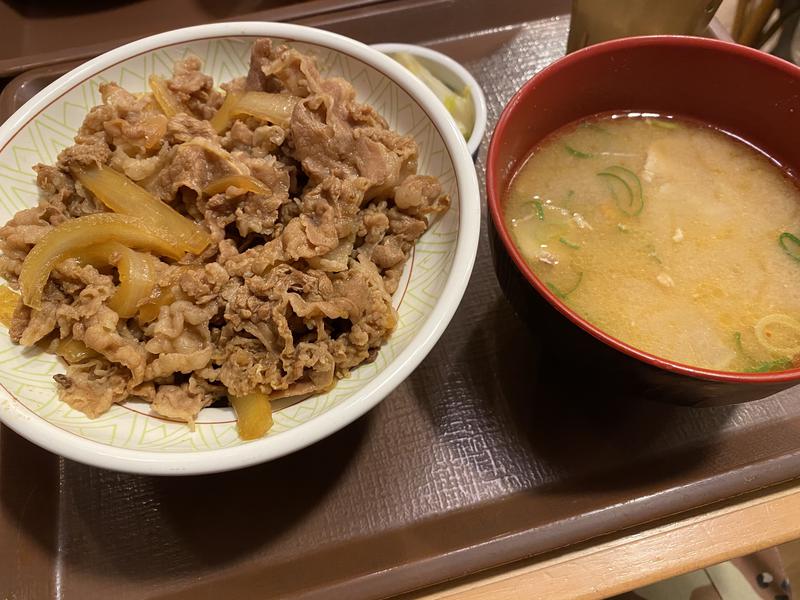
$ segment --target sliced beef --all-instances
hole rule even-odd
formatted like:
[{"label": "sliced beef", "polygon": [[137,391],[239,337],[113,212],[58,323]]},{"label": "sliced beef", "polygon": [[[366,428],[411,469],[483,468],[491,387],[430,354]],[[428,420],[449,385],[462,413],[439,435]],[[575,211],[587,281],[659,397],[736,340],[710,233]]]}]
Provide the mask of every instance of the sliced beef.
[{"label": "sliced beef", "polygon": [[58,155],[58,165],[61,169],[67,171],[70,167],[81,166],[91,166],[105,164],[111,159],[112,151],[106,139],[106,135],[103,131],[88,135],[78,135],[75,139],[76,144],[65,149]]},{"label": "sliced beef", "polygon": [[187,107],[192,114],[202,119],[210,119],[222,103],[222,96],[213,87],[213,78],[201,72],[202,64],[200,59],[192,54],[176,62],[173,71],[173,76],[167,83],[168,87],[182,104]]},{"label": "sliced beef", "polygon": [[276,78],[265,72],[264,67],[270,63],[272,59],[272,44],[270,39],[259,39],[253,44],[248,73],[244,82],[243,88],[249,91],[261,91],[276,92],[280,90],[280,83]]},{"label": "sliced beef", "polygon": [[225,176],[247,173],[247,168],[216,143],[202,138],[193,138],[192,140],[174,147],[170,159],[150,185],[149,190],[166,202],[173,201],[181,188],[186,188],[198,195],[202,194],[203,189],[211,183]]},{"label": "sliced beef", "polygon": [[450,203],[449,198],[443,191],[441,184],[436,177],[422,175],[413,175],[406,178],[394,189],[394,200],[396,208],[412,215],[422,215],[442,212],[448,209]]},{"label": "sliced beef", "polygon": [[341,80],[327,80],[325,90],[310,96],[295,107],[290,128],[293,157],[299,160],[312,183],[317,183],[331,176],[345,180],[361,177],[369,184],[365,192],[365,198],[389,197],[395,188],[407,177],[416,172],[418,150],[413,138],[399,135],[355,102],[355,92],[351,85]]},{"label": "sliced beef", "polygon": [[[223,396],[265,393],[272,400],[324,392],[359,365],[373,360],[398,323],[391,299],[416,241],[427,229],[429,220],[449,207],[449,198],[436,178],[416,174],[418,150],[413,138],[395,133],[372,107],[358,102],[353,85],[342,79],[321,77],[313,58],[288,47],[260,39],[253,45],[248,75],[220,85],[226,92],[263,91],[301,96],[288,126],[266,125],[260,119],[242,116],[219,135],[208,121],[220,107],[223,97],[194,55],[177,62],[167,86],[183,110],[168,118],[149,92],[134,94],[111,82],[101,85],[102,104],[89,110],[72,146],[62,151],[56,165],[35,167],[41,195],[38,206],[18,212],[0,231],[0,274],[16,289],[23,260],[42,237],[67,220],[107,210],[71,176],[74,166],[109,165],[209,232],[212,242],[200,253],[155,262],[155,282],[138,315],[123,319],[108,305],[120,287],[120,276],[112,265],[85,265],[70,257],[56,264],[44,289],[42,309],[34,311],[20,303],[13,315],[8,334],[17,343],[56,349],[62,339],[82,342],[90,352],[56,377],[61,399],[93,418],[131,397],[149,402],[154,414],[193,425],[202,409]],[[231,175],[226,188],[209,190],[208,185]]]},{"label": "sliced beef", "polygon": [[104,102],[103,109],[96,114],[90,113],[83,125],[80,136],[88,138],[104,133],[105,141],[113,148],[118,148],[133,156],[141,157],[159,148],[166,132],[167,119],[160,111],[149,94],[136,96],[114,83],[105,83],[100,86],[101,96]]},{"label": "sliced beef", "polygon": [[179,113],[168,120],[166,124],[166,141],[170,144],[179,144],[190,141],[196,138],[203,138],[215,143],[218,143],[218,137],[210,123],[206,120],[202,120],[185,113]]},{"label": "sliced beef", "polygon": [[296,50],[283,45],[273,49],[269,40],[260,40],[253,45],[250,67],[246,81],[246,89],[273,92],[286,92],[296,96],[304,97],[321,89],[320,76],[315,63],[312,58]]},{"label": "sliced beef", "polygon": [[129,374],[126,369],[103,358],[94,358],[85,362],[68,366],[66,375],[53,376],[57,384],[60,398],[73,408],[82,412],[91,418],[95,418],[106,412],[113,404],[121,402],[129,397]]},{"label": "sliced beef", "polygon": [[215,399],[212,395],[204,393],[197,389],[191,389],[188,383],[179,386],[164,384],[159,386],[152,401],[152,409],[157,413],[169,419],[186,422],[193,427],[196,418],[201,409],[209,405]]}]

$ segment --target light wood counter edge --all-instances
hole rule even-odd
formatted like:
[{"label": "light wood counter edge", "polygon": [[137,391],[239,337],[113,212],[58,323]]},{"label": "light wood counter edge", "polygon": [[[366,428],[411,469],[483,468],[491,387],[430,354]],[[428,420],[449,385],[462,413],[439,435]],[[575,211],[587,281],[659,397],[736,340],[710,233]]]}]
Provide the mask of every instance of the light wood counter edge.
[{"label": "light wood counter edge", "polygon": [[770,488],[717,508],[708,506],[704,512],[681,517],[627,534],[621,532],[614,537],[556,554],[551,553],[401,596],[396,600],[575,600],[603,598],[795,539],[800,538],[800,481],[778,488]]}]

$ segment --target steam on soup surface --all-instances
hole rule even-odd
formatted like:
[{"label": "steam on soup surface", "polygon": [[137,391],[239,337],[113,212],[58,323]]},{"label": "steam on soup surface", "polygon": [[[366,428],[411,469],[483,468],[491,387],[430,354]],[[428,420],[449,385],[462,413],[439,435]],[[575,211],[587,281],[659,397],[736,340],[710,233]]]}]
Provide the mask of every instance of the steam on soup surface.
[{"label": "steam on soup surface", "polygon": [[691,366],[727,371],[770,371],[792,368],[800,358],[800,191],[781,169],[756,150],[716,129],[684,120],[632,113],[600,116],[557,132],[535,150],[513,180],[505,205],[505,218],[515,242],[536,275],[577,313],[607,333],[641,350]]}]

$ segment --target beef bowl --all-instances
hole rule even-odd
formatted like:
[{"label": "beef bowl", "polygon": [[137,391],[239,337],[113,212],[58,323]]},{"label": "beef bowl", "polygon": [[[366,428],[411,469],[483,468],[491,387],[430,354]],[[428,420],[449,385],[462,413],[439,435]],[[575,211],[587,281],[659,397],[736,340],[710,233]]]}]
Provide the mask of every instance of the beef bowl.
[{"label": "beef bowl", "polygon": [[39,93],[0,127],[0,269],[6,281],[0,289],[0,421],[47,450],[94,466],[146,474],[191,474],[224,471],[274,459],[330,435],[373,408],[421,362],[447,326],[466,288],[477,248],[480,215],[477,179],[465,141],[436,96],[398,63],[357,41],[312,28],[278,23],[250,22],[213,24],[167,32],[122,46],[76,68]]},{"label": "beef bowl", "polygon": [[800,170],[800,155],[794,143],[800,133],[800,68],[772,56],[722,41],[678,36],[650,36],[610,41],[569,54],[530,79],[505,107],[492,137],[487,160],[487,194],[493,255],[498,279],[518,314],[546,339],[544,346],[587,376],[604,378],[631,393],[685,405],[730,404],[764,397],[800,381],[800,311],[793,288],[800,264],[800,194],[796,177]]}]

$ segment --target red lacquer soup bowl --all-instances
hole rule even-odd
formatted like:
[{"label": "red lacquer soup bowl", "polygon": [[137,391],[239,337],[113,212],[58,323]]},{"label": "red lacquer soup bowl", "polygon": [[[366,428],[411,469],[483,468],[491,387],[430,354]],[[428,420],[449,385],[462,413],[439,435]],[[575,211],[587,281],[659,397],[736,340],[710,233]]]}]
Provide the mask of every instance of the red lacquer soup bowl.
[{"label": "red lacquer soup bowl", "polygon": [[769,155],[792,173],[800,173],[800,67],[750,48],[716,40],[678,36],[652,36],[621,39],[591,46],[559,60],[530,79],[506,106],[492,136],[487,161],[487,199],[491,216],[490,231],[497,278],[518,314],[543,338],[545,348],[573,362],[582,377],[586,368],[593,368],[595,377],[612,377],[643,395],[686,405],[728,404],[761,398],[800,382],[800,369],[761,373],[724,372],[688,366],[644,352],[603,332],[569,308],[532,271],[513,242],[503,218],[503,203],[513,176],[536,146],[557,129],[591,115],[611,111],[639,111],[680,116],[704,122],[740,137]]}]

